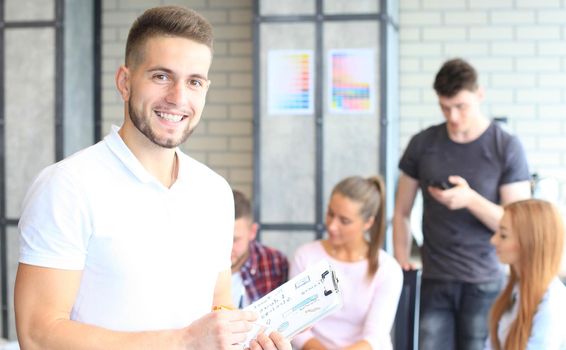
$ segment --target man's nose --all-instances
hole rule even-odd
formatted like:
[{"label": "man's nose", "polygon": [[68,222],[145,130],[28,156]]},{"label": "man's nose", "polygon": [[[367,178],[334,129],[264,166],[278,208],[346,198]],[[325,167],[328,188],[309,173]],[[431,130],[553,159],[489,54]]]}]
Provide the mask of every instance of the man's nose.
[{"label": "man's nose", "polygon": [[171,86],[169,90],[166,98],[167,102],[171,103],[178,106],[183,105],[188,101],[190,91],[187,86],[180,82],[177,82]]}]

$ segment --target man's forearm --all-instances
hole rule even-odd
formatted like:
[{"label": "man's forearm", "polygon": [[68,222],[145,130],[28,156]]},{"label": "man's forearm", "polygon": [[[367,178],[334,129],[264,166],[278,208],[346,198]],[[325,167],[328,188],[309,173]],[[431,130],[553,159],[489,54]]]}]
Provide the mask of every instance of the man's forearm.
[{"label": "man's forearm", "polygon": [[503,215],[503,207],[490,201],[483,197],[479,194],[473,190],[473,194],[467,208],[472,214],[486,226],[494,232],[498,229],[499,223]]},{"label": "man's forearm", "polygon": [[411,242],[410,223],[408,218],[398,215],[394,215],[393,220],[393,235],[394,251],[394,255],[398,262],[404,267],[404,265],[409,264]]},{"label": "man's forearm", "polygon": [[31,350],[67,350],[122,350],[169,349],[173,350],[182,349],[182,330],[176,330],[157,331],[137,332],[119,332],[84,324],[78,322],[67,320],[59,320],[49,327],[42,331],[37,329],[27,334],[20,335],[19,339],[22,349]]}]

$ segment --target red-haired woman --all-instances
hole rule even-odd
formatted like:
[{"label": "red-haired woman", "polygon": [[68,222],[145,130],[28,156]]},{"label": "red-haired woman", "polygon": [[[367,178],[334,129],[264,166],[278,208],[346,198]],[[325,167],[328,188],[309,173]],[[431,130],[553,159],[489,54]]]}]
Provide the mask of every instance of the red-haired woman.
[{"label": "red-haired woman", "polygon": [[564,328],[566,321],[566,288],[558,278],[564,242],[564,228],[561,216],[556,207],[549,202],[533,199],[507,204],[499,229],[492,238],[491,242],[495,246],[500,262],[510,265],[510,274],[508,284],[492,306],[490,322],[490,337],[486,344],[486,349],[503,350],[543,350],[566,350],[566,332]]}]

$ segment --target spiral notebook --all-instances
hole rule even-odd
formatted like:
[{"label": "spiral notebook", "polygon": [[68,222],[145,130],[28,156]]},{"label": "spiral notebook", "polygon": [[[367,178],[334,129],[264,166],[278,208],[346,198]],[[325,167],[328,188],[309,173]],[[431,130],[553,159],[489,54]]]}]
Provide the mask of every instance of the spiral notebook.
[{"label": "spiral notebook", "polygon": [[339,281],[330,263],[324,259],[317,263],[257,301],[245,308],[259,313],[259,317],[254,328],[250,331],[243,348],[249,346],[249,342],[261,332],[268,334],[273,331],[277,331],[289,339],[304,330],[342,306],[342,297],[339,287]]}]

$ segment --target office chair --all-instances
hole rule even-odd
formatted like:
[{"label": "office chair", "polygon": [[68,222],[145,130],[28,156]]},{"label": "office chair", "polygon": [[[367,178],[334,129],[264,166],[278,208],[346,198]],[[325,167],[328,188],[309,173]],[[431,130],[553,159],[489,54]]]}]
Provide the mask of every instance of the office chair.
[{"label": "office chair", "polygon": [[418,349],[419,316],[420,298],[421,270],[412,270],[410,271],[404,271],[404,280],[393,329],[393,341],[395,350],[414,350]]}]

